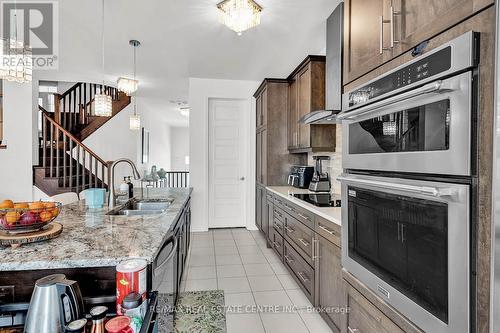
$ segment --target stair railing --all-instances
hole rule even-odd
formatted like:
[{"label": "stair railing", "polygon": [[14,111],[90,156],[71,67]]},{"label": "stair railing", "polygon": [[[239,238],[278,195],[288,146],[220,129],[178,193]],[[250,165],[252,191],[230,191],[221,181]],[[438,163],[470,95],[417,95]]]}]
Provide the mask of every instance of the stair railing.
[{"label": "stair railing", "polygon": [[190,179],[189,175],[189,171],[168,171],[166,172],[165,181],[165,187],[189,187]]},{"label": "stair railing", "polygon": [[42,113],[42,138],[41,142],[42,154],[42,166],[48,170],[49,177],[63,178],[63,187],[75,189],[77,193],[87,188],[104,188],[109,183],[108,174],[108,169],[109,163],[103,160],[89,148],[82,143],[71,133],[51,117],[50,113],[46,111],[43,107],[38,106]]},{"label": "stair railing", "polygon": [[55,94],[55,120],[71,133],[75,133],[79,130],[79,126],[88,124],[89,117],[93,115],[92,106],[95,95],[103,92],[112,97],[113,101],[116,101],[120,99],[120,92],[116,88],[100,84],[79,82],[62,94]]}]

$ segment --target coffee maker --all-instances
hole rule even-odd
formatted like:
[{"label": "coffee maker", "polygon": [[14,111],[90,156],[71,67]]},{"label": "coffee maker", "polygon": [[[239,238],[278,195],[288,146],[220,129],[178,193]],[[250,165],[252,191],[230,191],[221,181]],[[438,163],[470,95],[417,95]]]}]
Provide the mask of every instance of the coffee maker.
[{"label": "coffee maker", "polygon": [[330,160],[330,156],[313,156],[313,158],[316,162],[315,171],[313,177],[309,186],[309,190],[313,192],[330,192],[331,186],[329,174],[327,172],[323,173],[322,168],[322,160]]}]

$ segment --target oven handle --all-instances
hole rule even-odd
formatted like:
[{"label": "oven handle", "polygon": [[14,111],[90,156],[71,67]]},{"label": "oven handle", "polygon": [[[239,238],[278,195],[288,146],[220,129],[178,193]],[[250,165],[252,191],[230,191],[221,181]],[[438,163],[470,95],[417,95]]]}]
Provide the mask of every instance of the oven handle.
[{"label": "oven handle", "polygon": [[340,176],[336,179],[342,182],[364,185],[368,185],[385,189],[389,189],[401,191],[411,193],[417,194],[421,194],[434,197],[455,197],[457,194],[457,190],[453,188],[440,188],[425,186],[417,186],[404,184],[400,184],[380,181],[360,179],[355,179],[348,177]]},{"label": "oven handle", "polygon": [[336,118],[342,120],[353,120],[357,118],[362,115],[379,110],[380,108],[388,106],[395,103],[419,96],[436,92],[439,93],[452,91],[457,89],[454,87],[447,88],[443,86],[443,81],[439,80],[434,82],[427,84],[417,89],[412,90],[408,92],[401,94],[395,96],[373,104],[359,109],[354,111],[349,112],[343,111],[337,114]]}]

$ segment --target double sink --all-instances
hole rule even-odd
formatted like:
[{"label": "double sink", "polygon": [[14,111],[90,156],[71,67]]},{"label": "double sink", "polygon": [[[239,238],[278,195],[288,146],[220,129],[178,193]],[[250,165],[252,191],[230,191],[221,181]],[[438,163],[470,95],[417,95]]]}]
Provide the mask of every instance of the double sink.
[{"label": "double sink", "polygon": [[173,200],[157,199],[143,199],[139,200],[135,199],[132,199],[123,205],[109,212],[108,215],[134,216],[151,215],[156,215],[164,213],[168,208],[172,204]]}]

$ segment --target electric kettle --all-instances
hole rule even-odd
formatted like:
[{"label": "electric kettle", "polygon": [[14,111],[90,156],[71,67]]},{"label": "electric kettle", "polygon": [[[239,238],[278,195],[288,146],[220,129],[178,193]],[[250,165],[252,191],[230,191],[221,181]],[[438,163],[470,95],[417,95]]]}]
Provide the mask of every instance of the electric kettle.
[{"label": "electric kettle", "polygon": [[53,274],[37,280],[32,295],[25,323],[24,333],[63,333],[66,325],[72,321],[83,318],[84,316],[83,299],[77,281],[68,280],[64,274]]}]

